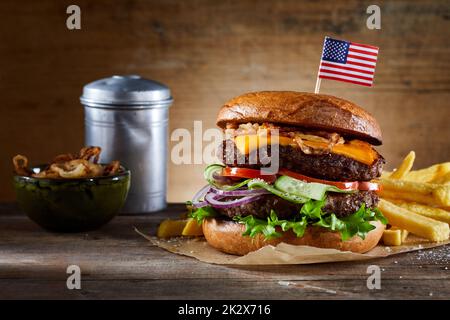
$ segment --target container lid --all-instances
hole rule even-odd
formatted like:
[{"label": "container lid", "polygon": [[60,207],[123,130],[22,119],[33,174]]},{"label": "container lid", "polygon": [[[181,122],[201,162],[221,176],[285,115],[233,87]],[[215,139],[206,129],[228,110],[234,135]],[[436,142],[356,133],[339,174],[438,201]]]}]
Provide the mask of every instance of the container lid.
[{"label": "container lid", "polygon": [[102,107],[106,108],[120,105],[122,107],[141,107],[161,105],[167,108],[173,101],[170,90],[167,86],[158,82],[140,77],[139,75],[127,75],[123,76],[115,75],[114,76],[94,81],[84,86],[82,95],[80,98],[81,102],[85,105],[97,107]]}]

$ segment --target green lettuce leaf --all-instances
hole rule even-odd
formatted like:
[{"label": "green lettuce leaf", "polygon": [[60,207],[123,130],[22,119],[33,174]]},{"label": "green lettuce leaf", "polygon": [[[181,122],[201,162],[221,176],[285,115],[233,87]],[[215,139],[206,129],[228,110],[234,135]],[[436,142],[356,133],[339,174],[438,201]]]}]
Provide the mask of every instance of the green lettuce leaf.
[{"label": "green lettuce leaf", "polygon": [[347,193],[351,193],[355,191],[344,190],[340,189],[335,186],[312,182],[306,182],[287,176],[280,176],[274,183],[275,188],[283,192],[316,200],[324,200],[327,192]]},{"label": "green lettuce leaf", "polygon": [[266,220],[253,217],[252,215],[243,217],[241,216],[236,216],[232,219],[237,222],[245,225],[246,229],[243,235],[253,237],[260,233],[261,233],[268,239],[279,237],[282,235],[280,232],[276,231],[276,227],[280,227],[282,231],[286,231],[291,230],[299,237],[303,237],[307,224],[306,217],[302,217],[301,219],[297,221],[279,220],[275,212],[272,210],[270,215]]},{"label": "green lettuce leaf", "polygon": [[206,207],[197,208],[191,211],[188,215],[189,217],[195,219],[199,225],[200,224],[201,224],[205,218],[213,217],[217,215],[217,213],[213,208],[209,206],[204,206]]},{"label": "green lettuce leaf", "polygon": [[277,231],[276,227],[280,227],[282,231],[292,230],[298,237],[302,237],[308,225],[318,226],[333,231],[339,232],[343,241],[347,240],[356,235],[365,240],[366,234],[376,228],[369,222],[377,220],[387,225],[387,220],[378,209],[365,208],[364,204],[353,214],[339,219],[335,214],[326,214],[322,212],[322,208],[325,203],[325,200],[310,200],[303,205],[298,215],[291,220],[279,220],[276,214],[273,210],[267,220],[256,218],[252,216],[237,216],[232,219],[245,225],[246,229],[243,235],[247,235],[253,237],[259,233],[262,233],[268,239],[281,236],[281,233]]},{"label": "green lettuce leaf", "polygon": [[263,188],[272,193],[286,200],[294,203],[298,203],[300,204],[309,201],[309,198],[304,197],[299,195],[292,194],[282,191],[279,190],[275,187],[260,179],[251,179],[247,184],[249,189]]}]

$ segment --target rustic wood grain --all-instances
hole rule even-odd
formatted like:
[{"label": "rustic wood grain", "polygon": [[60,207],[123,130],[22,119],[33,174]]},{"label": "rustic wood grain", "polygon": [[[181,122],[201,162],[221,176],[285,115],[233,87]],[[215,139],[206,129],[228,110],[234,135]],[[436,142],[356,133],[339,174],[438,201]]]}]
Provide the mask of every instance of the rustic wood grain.
[{"label": "rustic wood grain", "polygon": [[[204,128],[213,127],[217,110],[227,99],[244,92],[264,89],[313,91],[323,39],[327,35],[380,46],[380,55],[373,89],[329,81],[322,81],[321,92],[338,95],[361,104],[377,117],[383,130],[384,144],[380,149],[388,161],[387,168],[394,168],[409,150],[417,150],[417,168],[449,160],[450,153],[448,120],[450,116],[450,7],[447,0],[421,0],[377,1],[382,10],[382,30],[369,30],[365,27],[367,2],[354,0],[328,1],[258,1],[244,0],[222,1],[160,1],[126,0],[115,1],[113,6],[108,0],[77,0],[82,12],[82,30],[70,31],[65,28],[65,9],[72,1],[21,1],[5,0],[0,2],[0,92],[2,96],[0,127],[0,199],[9,200],[15,198],[9,182],[11,169],[10,157],[18,153],[26,154],[36,163],[44,162],[61,152],[78,150],[83,141],[83,111],[78,100],[83,85],[95,79],[114,74],[139,74],[162,81],[172,88],[175,101],[170,113],[170,130],[181,127],[191,129],[195,120],[202,120]],[[190,198],[203,183],[202,175],[203,165],[176,166],[170,163],[168,200],[183,201]]]},{"label": "rustic wood grain", "polygon": [[391,280],[383,286],[381,290],[368,291],[363,280],[331,281],[294,281],[287,286],[279,284],[277,280],[264,280],[254,281],[222,279],[216,279],[212,281],[208,279],[180,280],[150,280],[146,279],[132,280],[87,280],[82,283],[82,289],[72,291],[65,289],[63,281],[48,281],[6,280],[0,279],[0,287],[10,288],[7,296],[4,292],[0,293],[1,299],[7,299],[13,297],[28,299],[118,299],[170,299],[182,300],[189,299],[215,299],[226,300],[245,299],[260,300],[337,299],[343,300],[352,299],[448,299],[450,291],[445,287],[437,293],[435,289],[441,286],[448,285],[449,281],[433,280],[418,284],[416,280]]},{"label": "rustic wood grain", "polygon": [[[304,265],[260,266],[234,266],[210,265],[191,258],[170,253],[152,245],[133,230],[133,226],[153,235],[160,220],[167,217],[176,217],[184,210],[182,205],[171,205],[166,211],[149,215],[120,216],[98,231],[87,233],[63,234],[45,232],[28,219],[12,204],[0,204],[0,299],[25,298],[37,298],[90,299],[94,298],[215,299],[330,299],[374,298],[385,299],[421,298],[450,299],[449,246],[362,262]],[[67,266],[73,264],[80,266],[82,274],[82,289],[70,291],[65,288]],[[381,290],[367,290],[367,267],[372,264],[380,266],[382,273]]]}]

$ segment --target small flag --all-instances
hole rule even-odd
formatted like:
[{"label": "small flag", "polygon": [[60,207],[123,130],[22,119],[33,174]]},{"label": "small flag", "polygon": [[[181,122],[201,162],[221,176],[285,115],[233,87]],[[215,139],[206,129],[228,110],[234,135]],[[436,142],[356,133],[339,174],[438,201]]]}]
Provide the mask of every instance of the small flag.
[{"label": "small flag", "polygon": [[367,86],[372,86],[374,77],[375,70],[379,48],[374,46],[333,39],[327,36],[325,39],[319,70],[318,77],[324,79],[337,80]]}]

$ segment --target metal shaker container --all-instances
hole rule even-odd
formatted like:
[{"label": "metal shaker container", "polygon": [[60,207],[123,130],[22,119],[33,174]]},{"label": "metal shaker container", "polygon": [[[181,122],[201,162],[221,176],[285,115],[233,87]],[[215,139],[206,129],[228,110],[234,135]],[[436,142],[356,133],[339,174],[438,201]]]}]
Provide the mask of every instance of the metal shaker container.
[{"label": "metal shaker container", "polygon": [[166,85],[134,75],[116,76],[95,81],[84,86],[82,95],[80,99],[85,111],[85,145],[101,146],[102,150],[100,161],[105,163],[115,160],[120,160],[122,164],[131,170],[131,188],[125,205],[121,212],[126,213],[137,213],[157,211],[166,208],[167,170],[167,151],[168,109],[173,101],[170,90]]}]

